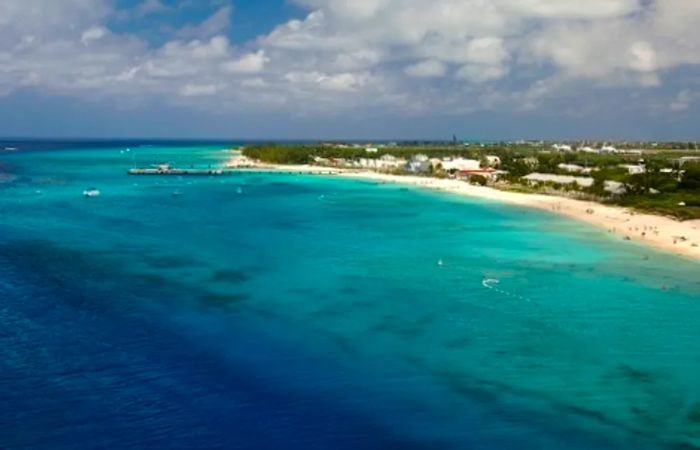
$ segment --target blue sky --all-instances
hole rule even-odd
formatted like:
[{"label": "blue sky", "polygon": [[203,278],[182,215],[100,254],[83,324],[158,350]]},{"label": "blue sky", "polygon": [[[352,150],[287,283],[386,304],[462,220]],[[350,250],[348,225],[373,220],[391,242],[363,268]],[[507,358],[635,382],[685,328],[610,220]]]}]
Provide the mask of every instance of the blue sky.
[{"label": "blue sky", "polygon": [[610,139],[700,139],[700,5],[687,0],[590,0],[584,3],[565,0],[300,0],[3,0],[0,4],[0,136],[51,137],[132,137],[296,139],[324,138],[449,139],[453,133],[464,139],[571,138]]}]

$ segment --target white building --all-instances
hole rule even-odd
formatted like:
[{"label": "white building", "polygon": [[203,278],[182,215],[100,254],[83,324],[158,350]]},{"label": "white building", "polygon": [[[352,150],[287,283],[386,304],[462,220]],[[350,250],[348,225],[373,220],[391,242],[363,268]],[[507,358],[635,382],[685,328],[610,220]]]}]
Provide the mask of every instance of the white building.
[{"label": "white building", "polygon": [[560,170],[562,170],[571,173],[582,173],[587,170],[586,169],[585,167],[579,165],[573,164],[568,164],[562,163],[557,166]]},{"label": "white building", "polygon": [[571,185],[576,184],[581,187],[591,187],[594,182],[593,178],[564,175],[560,175],[539,173],[532,173],[522,178],[532,184],[550,182],[559,185]]},{"label": "white building", "polygon": [[606,145],[601,148],[600,153],[605,153],[614,154],[618,153],[618,150],[616,148],[616,147],[610,145]]},{"label": "white building", "polygon": [[427,155],[419,154],[413,156],[406,165],[406,169],[411,172],[416,173],[423,173],[428,172],[431,166],[430,160]]},{"label": "white building", "polygon": [[552,149],[556,151],[567,152],[572,152],[573,150],[571,146],[570,145],[562,144],[554,144],[552,147]]},{"label": "white building", "polygon": [[368,147],[365,149],[366,153],[376,153],[378,152],[378,148],[374,147]]},{"label": "white building", "polygon": [[493,155],[484,156],[488,166],[493,168],[498,167],[500,167],[501,163],[501,161],[500,157]]},{"label": "white building", "polygon": [[640,164],[634,165],[623,165],[625,164],[618,166],[627,170],[629,174],[633,175],[636,174],[641,174],[646,172],[646,168],[645,165]]},{"label": "white building", "polygon": [[455,170],[459,171],[470,170],[478,170],[481,168],[480,161],[471,159],[457,158],[451,159],[453,160],[442,161],[442,166],[445,171]]}]

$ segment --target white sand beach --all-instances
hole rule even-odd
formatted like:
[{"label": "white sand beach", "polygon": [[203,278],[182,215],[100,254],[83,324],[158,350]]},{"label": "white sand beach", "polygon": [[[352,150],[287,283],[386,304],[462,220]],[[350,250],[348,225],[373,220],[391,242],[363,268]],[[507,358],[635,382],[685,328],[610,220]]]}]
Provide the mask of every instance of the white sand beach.
[{"label": "white sand beach", "polygon": [[459,180],[383,174],[375,172],[324,168],[312,166],[260,165],[254,170],[263,170],[306,173],[317,173],[334,174],[348,178],[365,179],[388,183],[404,184],[507,203],[527,207],[537,208],[559,214],[600,227],[626,241],[634,241],[676,254],[690,257],[700,260],[700,220],[686,221],[682,222],[669,217],[634,212],[622,207],[604,205],[599,203],[555,196],[509,192],[487,187],[472,185]]}]

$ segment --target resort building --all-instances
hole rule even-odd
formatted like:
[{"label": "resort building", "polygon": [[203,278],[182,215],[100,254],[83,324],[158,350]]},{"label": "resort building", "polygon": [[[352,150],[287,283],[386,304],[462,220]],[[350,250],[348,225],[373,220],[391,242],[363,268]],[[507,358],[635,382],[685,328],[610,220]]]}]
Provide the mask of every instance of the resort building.
[{"label": "resort building", "polygon": [[574,164],[568,164],[562,163],[557,166],[560,170],[571,173],[585,173],[586,171],[590,172],[590,169],[588,169],[582,166]]},{"label": "resort building", "polygon": [[581,187],[591,187],[594,182],[594,178],[584,177],[580,177],[565,175],[560,175],[540,173],[532,173],[522,178],[530,184],[549,183],[557,185],[571,185],[575,184]]},{"label": "resort building", "polygon": [[501,163],[501,161],[500,157],[493,155],[487,155],[486,157],[485,155],[485,160],[488,166],[489,167],[493,168],[500,167]]},{"label": "resort building", "polygon": [[618,166],[627,170],[629,174],[633,175],[636,174],[641,174],[646,172],[646,166],[642,164],[632,165],[627,164],[623,164],[623,165]]},{"label": "resort building", "polygon": [[599,153],[606,154],[615,154],[619,153],[618,149],[615,147],[610,145],[606,145],[602,147]]},{"label": "resort building", "polygon": [[430,160],[427,155],[419,154],[413,156],[406,165],[406,169],[410,172],[417,173],[424,173],[429,171],[431,164]]},{"label": "resort building", "polygon": [[449,171],[453,170],[458,171],[481,170],[481,166],[480,161],[471,159],[457,158],[451,159],[453,160],[442,161],[442,166],[445,171]]},{"label": "resort building", "polygon": [[553,150],[563,152],[572,152],[573,150],[571,146],[570,145],[562,144],[554,144],[552,147]]}]

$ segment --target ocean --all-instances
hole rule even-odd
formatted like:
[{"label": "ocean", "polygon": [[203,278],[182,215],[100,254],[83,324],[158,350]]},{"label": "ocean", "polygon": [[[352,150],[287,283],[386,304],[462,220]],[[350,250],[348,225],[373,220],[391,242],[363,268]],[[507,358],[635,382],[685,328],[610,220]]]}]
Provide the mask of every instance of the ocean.
[{"label": "ocean", "polygon": [[[231,143],[17,141],[0,145],[0,449],[166,448],[285,449],[633,449],[700,448],[700,279],[697,262],[621,241],[602,230],[545,212],[403,186],[322,176],[249,173],[217,177],[138,177],[125,174],[130,167],[169,162],[176,166],[215,167],[226,161]],[[101,196],[87,199],[82,191],[97,188]]]}]

